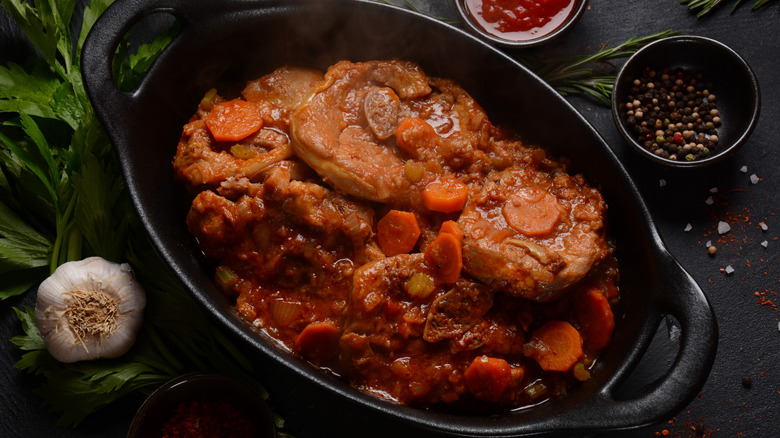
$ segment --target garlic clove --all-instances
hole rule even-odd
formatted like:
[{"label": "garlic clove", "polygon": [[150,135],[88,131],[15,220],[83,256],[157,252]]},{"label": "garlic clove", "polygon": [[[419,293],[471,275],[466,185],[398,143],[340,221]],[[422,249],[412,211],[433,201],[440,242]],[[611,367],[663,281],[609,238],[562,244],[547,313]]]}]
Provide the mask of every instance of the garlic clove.
[{"label": "garlic clove", "polygon": [[113,263],[98,257],[91,257],[80,261],[66,263],[57,268],[54,273],[39,285],[35,313],[35,319],[48,350],[55,359],[65,363],[102,358],[113,358],[121,356],[131,348],[142,323],[146,299],[142,287],[137,283],[129,265]]}]

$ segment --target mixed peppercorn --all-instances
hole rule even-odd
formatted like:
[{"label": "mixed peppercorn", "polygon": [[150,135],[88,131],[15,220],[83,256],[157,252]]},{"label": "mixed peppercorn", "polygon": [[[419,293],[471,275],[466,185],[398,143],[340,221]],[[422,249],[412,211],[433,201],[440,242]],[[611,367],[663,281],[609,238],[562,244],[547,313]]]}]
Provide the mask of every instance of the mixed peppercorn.
[{"label": "mixed peppercorn", "polygon": [[667,67],[659,71],[647,67],[642,76],[633,80],[628,94],[620,107],[620,113],[628,129],[645,149],[661,157],[677,161],[692,161],[709,156],[717,145],[718,139],[717,127],[721,125],[721,121],[712,84],[705,81],[702,74],[689,72],[682,69],[671,69]]}]

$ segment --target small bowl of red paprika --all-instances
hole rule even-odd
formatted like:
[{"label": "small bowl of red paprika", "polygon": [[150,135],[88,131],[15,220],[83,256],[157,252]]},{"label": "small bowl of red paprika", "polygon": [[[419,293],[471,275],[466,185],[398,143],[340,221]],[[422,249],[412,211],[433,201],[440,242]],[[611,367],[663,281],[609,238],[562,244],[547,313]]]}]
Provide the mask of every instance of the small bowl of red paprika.
[{"label": "small bowl of red paprika", "polygon": [[507,48],[525,48],[537,46],[553,40],[574,26],[587,7],[588,0],[548,0],[544,1],[532,0],[455,0],[456,7],[466,26],[474,33],[491,44]]},{"label": "small bowl of red paprika", "polygon": [[275,426],[272,413],[260,393],[243,382],[235,378],[220,374],[203,372],[183,375],[164,384],[149,396],[135,416],[128,433],[128,438],[144,438],[148,437],[177,438],[199,437],[272,438],[276,436]]}]

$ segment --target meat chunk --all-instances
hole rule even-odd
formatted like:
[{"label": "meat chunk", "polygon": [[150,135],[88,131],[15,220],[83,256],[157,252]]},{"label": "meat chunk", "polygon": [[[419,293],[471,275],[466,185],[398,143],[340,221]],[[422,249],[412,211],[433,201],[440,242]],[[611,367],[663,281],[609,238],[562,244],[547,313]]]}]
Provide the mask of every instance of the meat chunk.
[{"label": "meat chunk", "polygon": [[[296,154],[319,173],[325,181],[347,194],[374,201],[386,202],[398,206],[418,205],[419,194],[427,183],[446,173],[458,172],[464,177],[469,172],[486,170],[490,165],[490,159],[484,149],[488,147],[491,127],[483,111],[469,95],[452,81],[427,77],[415,63],[393,60],[356,63],[342,61],[329,69],[324,80],[308,102],[301,106],[292,116],[293,147]],[[416,137],[404,145],[399,139],[404,119],[418,119],[430,128],[427,139]]]},{"label": "meat chunk", "polygon": [[[451,356],[451,350],[460,348],[455,345],[482,317],[492,307],[492,293],[484,286],[465,280],[446,287],[433,281],[421,253],[392,256],[364,266],[356,270],[353,280],[353,290],[348,309],[349,316],[341,341],[342,361],[354,385],[367,390],[381,392],[384,397],[404,403],[417,402],[437,403],[455,401],[466,391],[463,374],[473,352],[459,356]],[[420,277],[428,277],[427,287],[417,284]]]},{"label": "meat chunk", "polygon": [[437,342],[445,339],[461,337],[464,333],[480,321],[492,306],[492,292],[483,285],[464,281],[460,281],[450,290],[434,300],[427,316],[422,338],[429,342]]},{"label": "meat chunk", "polygon": [[314,69],[285,66],[279,68],[270,74],[255,80],[248,82],[241,94],[248,102],[268,102],[280,113],[276,119],[280,121],[289,129],[289,120],[290,114],[309,98],[323,78],[322,72]]},{"label": "meat chunk", "polygon": [[539,301],[549,301],[561,295],[567,288],[585,277],[593,265],[605,257],[609,250],[604,234],[606,206],[600,192],[586,185],[581,176],[570,176],[561,167],[549,172],[540,170],[529,163],[491,174],[481,191],[471,199],[457,222],[464,234],[463,248],[464,270],[479,280],[511,295]]}]

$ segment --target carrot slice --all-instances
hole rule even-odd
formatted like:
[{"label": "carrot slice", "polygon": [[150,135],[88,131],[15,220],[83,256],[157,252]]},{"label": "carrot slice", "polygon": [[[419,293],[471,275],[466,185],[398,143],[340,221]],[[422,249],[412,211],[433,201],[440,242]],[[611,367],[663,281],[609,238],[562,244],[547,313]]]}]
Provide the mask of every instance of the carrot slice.
[{"label": "carrot slice", "polygon": [[423,192],[423,203],[428,210],[437,212],[450,213],[462,210],[468,199],[468,186],[459,180],[451,177],[437,180],[432,182],[427,185]]},{"label": "carrot slice", "polygon": [[262,119],[258,107],[254,104],[241,99],[235,99],[230,101],[219,103],[209,112],[205,119],[205,123],[215,140],[220,141],[239,141],[258,131],[262,126]]},{"label": "carrot slice", "polygon": [[556,197],[542,190],[527,188],[519,191],[504,204],[502,212],[509,226],[528,236],[540,236],[548,234],[554,229],[560,218],[561,211]]},{"label": "carrot slice", "polygon": [[391,210],[377,223],[377,238],[380,246],[385,255],[391,256],[408,253],[414,248],[421,233],[417,220],[413,213],[396,210]]},{"label": "carrot slice", "polygon": [[455,221],[449,220],[444,222],[443,222],[440,228],[439,233],[448,233],[453,235],[457,238],[459,243],[462,245],[463,239],[463,235],[459,227]]},{"label": "carrot slice", "polygon": [[461,244],[455,235],[448,233],[440,233],[426,249],[424,255],[424,259],[432,271],[435,279],[442,283],[449,284],[457,282],[460,277],[460,273],[463,265]]},{"label": "carrot slice", "polygon": [[396,129],[396,142],[399,147],[407,152],[413,157],[418,157],[418,149],[429,149],[433,147],[437,135],[433,127],[427,122],[421,118],[414,117],[408,118],[401,121]]},{"label": "carrot slice", "polygon": [[495,402],[500,400],[503,394],[512,382],[511,366],[504,359],[485,356],[475,357],[464,373],[465,384],[469,391],[478,399],[491,402]]},{"label": "carrot slice", "polygon": [[308,324],[296,338],[294,344],[296,351],[302,356],[308,360],[316,364],[325,364],[335,359],[338,355],[338,344],[341,334],[340,330],[331,322],[326,321],[324,322],[316,322]]},{"label": "carrot slice", "polygon": [[607,298],[599,289],[590,287],[586,290],[574,298],[575,316],[576,323],[583,337],[585,347],[589,350],[594,351],[600,350],[608,346],[611,341],[615,324],[613,313]]},{"label": "carrot slice", "polygon": [[534,331],[525,351],[526,356],[533,357],[544,371],[556,371],[567,372],[583,355],[581,334],[568,322],[552,319]]}]

